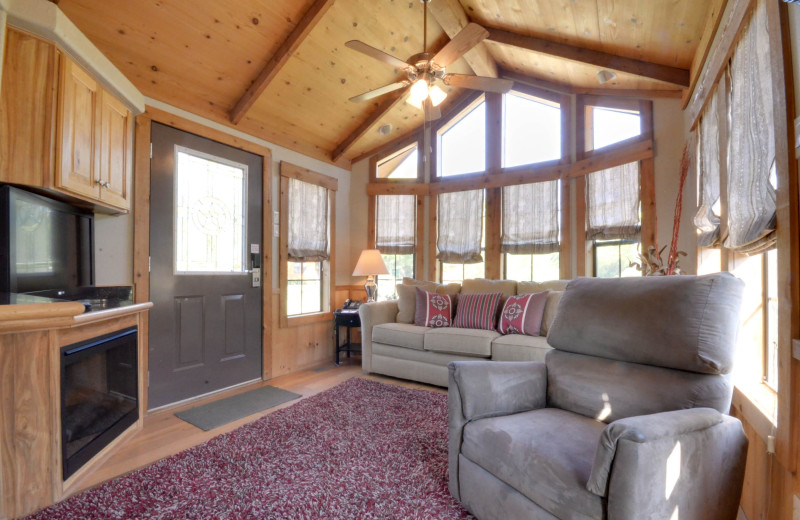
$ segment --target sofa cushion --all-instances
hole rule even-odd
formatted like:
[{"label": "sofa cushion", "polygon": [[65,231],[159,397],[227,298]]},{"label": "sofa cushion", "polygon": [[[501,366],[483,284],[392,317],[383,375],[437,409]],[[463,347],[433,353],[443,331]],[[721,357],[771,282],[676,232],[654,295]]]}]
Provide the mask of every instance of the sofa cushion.
[{"label": "sofa cushion", "polygon": [[611,279],[579,278],[570,282],[559,304],[559,308],[548,337],[550,345],[559,350],[617,360],[709,374],[727,374],[731,371],[739,321],[739,314],[744,283],[728,272],[701,276],[669,276]]},{"label": "sofa cushion", "polygon": [[497,329],[502,334],[521,334],[533,336],[539,336],[541,331],[541,327],[548,291],[543,292],[512,296],[508,297],[501,311]]},{"label": "sofa cushion", "polygon": [[497,337],[492,343],[492,361],[530,361],[543,362],[547,353],[554,349],[547,344],[546,338],[542,336],[532,336],[514,334]]},{"label": "sofa cushion", "polygon": [[549,330],[555,318],[561,297],[563,296],[563,291],[550,291],[548,294],[544,309],[540,335],[545,337],[548,336]]},{"label": "sofa cushion", "polygon": [[517,294],[536,293],[546,291],[564,291],[570,280],[553,280],[542,282],[530,281],[521,281],[517,283]]},{"label": "sofa cushion", "polygon": [[491,330],[455,328],[450,327],[431,330],[425,334],[424,345],[425,350],[488,358],[491,354],[491,344],[494,339],[500,336],[496,331]]},{"label": "sofa cushion", "polygon": [[460,295],[455,318],[453,322],[453,327],[476,329],[495,330],[496,317],[500,302],[503,295],[500,293],[472,293]]},{"label": "sofa cushion", "polygon": [[733,387],[730,376],[703,374],[611,360],[598,357],[553,350],[547,356],[547,406],[559,408],[609,423],[623,418],[698,407],[713,408],[724,414],[729,412]]},{"label": "sofa cushion", "polygon": [[415,287],[419,287],[427,291],[442,294],[454,295],[459,293],[461,289],[460,284],[454,283],[442,285],[434,282],[417,280],[410,278],[403,278],[403,283],[396,286],[398,297],[398,312],[396,320],[399,323],[414,323],[416,308],[416,294]]},{"label": "sofa cushion", "polygon": [[424,334],[431,329],[426,327],[417,326],[412,324],[394,323],[384,323],[373,327],[372,336],[372,341],[379,343],[418,350],[423,350],[424,346]]},{"label": "sofa cushion", "polygon": [[564,519],[590,519],[604,518],[603,499],[587,490],[587,484],[592,469],[596,447],[606,424],[559,409],[544,408],[537,410],[499,417],[483,419],[469,423],[464,427],[462,450],[464,456],[524,495],[554,516]]},{"label": "sofa cushion", "polygon": [[486,293],[502,293],[505,298],[516,294],[517,281],[511,280],[494,280],[479,278],[477,279],[468,279],[463,281],[461,291],[462,294]]},{"label": "sofa cushion", "polygon": [[416,286],[416,310],[414,324],[419,326],[436,328],[441,327],[449,327],[452,325],[455,306],[455,296],[444,294],[439,294],[426,291]]}]

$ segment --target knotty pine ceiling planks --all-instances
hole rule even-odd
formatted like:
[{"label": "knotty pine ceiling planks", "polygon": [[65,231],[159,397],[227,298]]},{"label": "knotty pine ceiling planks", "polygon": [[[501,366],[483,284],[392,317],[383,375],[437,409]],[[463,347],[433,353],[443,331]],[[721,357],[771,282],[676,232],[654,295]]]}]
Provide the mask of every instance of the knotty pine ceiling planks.
[{"label": "knotty pine ceiling planks", "polygon": [[[221,2],[209,0],[60,0],[59,8],[148,96],[230,126],[229,112],[312,5],[314,0]],[[329,162],[332,152],[383,103],[384,97],[358,104],[347,101],[350,97],[400,79],[401,73],[343,46],[346,41],[356,38],[405,60],[422,50],[422,4],[417,0],[336,0],[299,46],[236,127],[248,133]],[[695,0],[459,0],[468,19],[484,25],[667,66],[689,69],[706,22],[707,3]],[[500,68],[556,83],[597,89],[596,67],[489,41],[485,46]],[[422,112],[400,101],[349,148],[340,164],[346,167],[350,159],[415,130],[423,123]],[[678,90],[677,86],[619,72],[616,79],[602,88],[634,90]],[[428,43],[434,51],[447,43],[448,37],[429,12]],[[473,73],[463,58],[447,69],[451,72]],[[453,89],[446,106],[467,93],[462,89]],[[380,136],[376,129],[385,124],[392,124],[392,133]]]}]

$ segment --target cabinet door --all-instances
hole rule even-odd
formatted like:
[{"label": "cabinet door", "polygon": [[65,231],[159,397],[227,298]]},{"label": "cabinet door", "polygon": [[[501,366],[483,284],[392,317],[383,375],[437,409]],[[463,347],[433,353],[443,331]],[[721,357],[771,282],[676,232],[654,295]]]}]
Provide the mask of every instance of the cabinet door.
[{"label": "cabinet door", "polygon": [[108,92],[101,88],[100,97],[100,121],[98,145],[99,151],[100,198],[102,202],[123,209],[129,209],[129,190],[131,113],[124,105]]},{"label": "cabinet door", "polygon": [[66,56],[63,60],[60,97],[59,151],[60,159],[58,163],[59,167],[56,177],[56,186],[61,189],[95,199],[99,198],[98,155],[95,148],[97,142],[95,133],[98,125],[97,103],[99,88],[97,81]]}]

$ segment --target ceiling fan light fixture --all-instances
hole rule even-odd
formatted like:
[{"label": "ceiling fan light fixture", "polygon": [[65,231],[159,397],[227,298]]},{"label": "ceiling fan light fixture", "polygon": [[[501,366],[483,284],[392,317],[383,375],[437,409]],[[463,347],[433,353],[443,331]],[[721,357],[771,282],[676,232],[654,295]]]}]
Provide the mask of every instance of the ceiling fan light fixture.
[{"label": "ceiling fan light fixture", "polygon": [[434,106],[438,106],[447,98],[447,93],[443,90],[437,85],[434,85],[429,88],[428,94],[430,98],[431,104]]},{"label": "ceiling fan light fixture", "polygon": [[416,80],[413,84],[410,89],[409,103],[415,106],[421,106],[423,101],[428,97],[428,84],[426,80],[422,78]]}]

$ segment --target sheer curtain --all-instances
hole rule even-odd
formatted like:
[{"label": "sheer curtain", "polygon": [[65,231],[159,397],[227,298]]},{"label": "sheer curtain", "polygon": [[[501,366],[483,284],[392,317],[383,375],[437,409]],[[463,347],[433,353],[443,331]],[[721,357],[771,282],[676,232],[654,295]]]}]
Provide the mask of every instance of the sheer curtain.
[{"label": "sheer curtain", "polygon": [[639,162],[635,162],[591,173],[586,176],[587,239],[635,239],[639,237],[641,228],[640,215],[640,197]]},{"label": "sheer curtain", "polygon": [[415,252],[416,197],[412,195],[378,195],[376,205],[376,248],[385,254],[411,254]]},{"label": "sheer curtain", "polygon": [[765,2],[759,2],[732,56],[730,68],[731,86],[729,155],[728,160],[728,235],[724,243],[725,247],[743,252],[754,253],[769,249],[775,242],[776,199],[774,162],[775,150],[769,46]]},{"label": "sheer curtain", "polygon": [[289,182],[288,205],[288,259],[295,262],[314,262],[329,260],[328,241],[328,190],[321,186],[290,178]]},{"label": "sheer curtain", "polygon": [[503,187],[503,202],[501,252],[515,254],[527,254],[550,253],[559,251],[559,219],[558,180],[523,185],[509,186]]},{"label": "sheer curtain", "polygon": [[720,126],[729,124],[726,119],[721,119],[719,114],[721,97],[727,95],[726,89],[717,86],[701,117],[697,132],[697,145],[696,164],[699,181],[700,198],[700,205],[694,218],[694,224],[700,232],[698,236],[698,246],[720,246],[720,219],[718,206],[720,198],[720,164],[721,158],[720,135]]},{"label": "sheer curtain", "polygon": [[437,244],[438,250],[437,259],[447,263],[479,263],[483,261],[481,254],[483,207],[484,203],[484,189],[440,194],[438,198],[438,235]]}]

